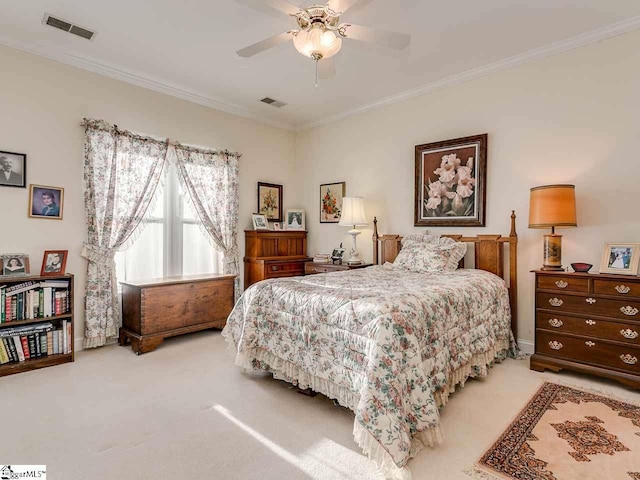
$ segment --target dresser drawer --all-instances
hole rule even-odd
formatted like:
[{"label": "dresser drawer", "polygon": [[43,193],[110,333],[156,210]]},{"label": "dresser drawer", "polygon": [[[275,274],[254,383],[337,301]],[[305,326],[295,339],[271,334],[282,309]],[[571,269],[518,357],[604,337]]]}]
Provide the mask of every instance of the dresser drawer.
[{"label": "dresser drawer", "polygon": [[626,320],[640,322],[640,302],[638,301],[623,299],[606,299],[595,296],[565,295],[553,293],[537,292],[536,297],[537,307],[549,310],[556,310],[560,312],[580,313],[588,315],[601,316]]},{"label": "dresser drawer", "polygon": [[589,293],[589,279],[585,278],[580,278],[568,276],[552,275],[537,275],[537,288],[541,289],[585,293]]},{"label": "dresser drawer", "polygon": [[304,261],[298,262],[285,262],[271,263],[265,262],[264,267],[264,276],[267,278],[273,278],[285,276],[296,276],[304,274]]},{"label": "dresser drawer", "polygon": [[536,334],[536,353],[571,360],[622,370],[636,374],[640,374],[640,348],[629,346],[623,346],[585,337],[574,337],[552,332],[539,331]]},{"label": "dresser drawer", "polygon": [[327,265],[331,264],[319,264],[305,263],[305,273],[309,274],[330,272],[340,270]]},{"label": "dresser drawer", "polygon": [[640,297],[640,283],[637,283],[632,280],[624,280],[594,279],[594,293],[599,294],[613,295],[623,297]]},{"label": "dresser drawer", "polygon": [[629,323],[616,322],[577,317],[562,315],[556,315],[552,313],[538,311],[536,315],[536,328],[554,331],[561,333],[569,333],[602,339],[612,340],[629,343],[640,347],[640,325]]}]

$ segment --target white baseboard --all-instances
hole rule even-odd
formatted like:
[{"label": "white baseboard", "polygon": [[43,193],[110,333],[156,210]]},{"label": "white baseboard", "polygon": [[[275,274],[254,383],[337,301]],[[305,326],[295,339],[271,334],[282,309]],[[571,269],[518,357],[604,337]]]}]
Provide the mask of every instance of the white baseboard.
[{"label": "white baseboard", "polygon": [[529,341],[520,339],[518,339],[518,344],[521,351],[526,354],[533,354],[535,350],[535,346],[534,342]]},{"label": "white baseboard", "polygon": [[84,338],[82,337],[78,338],[77,336],[74,340],[74,352],[77,352],[83,350],[83,342]]}]

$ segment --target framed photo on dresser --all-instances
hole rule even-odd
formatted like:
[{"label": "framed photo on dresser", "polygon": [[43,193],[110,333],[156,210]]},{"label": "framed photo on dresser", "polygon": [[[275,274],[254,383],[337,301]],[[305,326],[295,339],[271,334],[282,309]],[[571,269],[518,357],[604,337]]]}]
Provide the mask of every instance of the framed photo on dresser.
[{"label": "framed photo on dresser", "polygon": [[637,275],[640,258],[640,243],[620,243],[608,242],[605,246],[601,262],[600,273],[607,273],[633,275]]}]

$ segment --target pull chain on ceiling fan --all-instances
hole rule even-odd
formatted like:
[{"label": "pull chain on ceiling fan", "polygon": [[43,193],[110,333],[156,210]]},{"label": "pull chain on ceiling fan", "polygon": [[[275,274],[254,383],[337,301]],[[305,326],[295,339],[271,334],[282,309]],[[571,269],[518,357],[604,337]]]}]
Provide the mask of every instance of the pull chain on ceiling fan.
[{"label": "pull chain on ceiling fan", "polygon": [[316,64],[316,88],[318,84],[318,77],[325,79],[335,77],[335,64],[331,58],[341,50],[343,38],[376,43],[385,47],[401,50],[405,49],[410,43],[411,37],[405,34],[380,30],[348,23],[340,23],[340,16],[349,9],[357,4],[364,5],[373,0],[331,0],[325,5],[313,5],[307,8],[301,8],[294,5],[285,0],[235,0],[239,3],[260,11],[275,12],[280,12],[296,18],[299,29],[287,31],[261,41],[237,51],[238,55],[242,57],[250,57],[283,43],[292,39],[296,50],[303,55],[314,60]]}]

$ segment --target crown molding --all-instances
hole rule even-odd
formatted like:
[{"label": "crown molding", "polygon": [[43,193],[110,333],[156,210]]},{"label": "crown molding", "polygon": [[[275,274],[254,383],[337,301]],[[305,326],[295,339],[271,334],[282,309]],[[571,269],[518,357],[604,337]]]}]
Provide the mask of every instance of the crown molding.
[{"label": "crown molding", "polygon": [[368,104],[314,121],[300,125],[295,130],[299,132],[331,123],[409,99],[418,96],[426,94],[441,88],[465,82],[485,76],[507,69],[538,60],[633,31],[640,28],[640,15],[598,29],[571,37],[567,39],[534,49],[473,69],[394,95],[386,97],[372,103]]},{"label": "crown molding", "polygon": [[187,101],[275,127],[290,131],[295,131],[297,126],[287,123],[278,121],[264,117],[253,111],[217,98],[198,93],[190,90],[172,85],[150,77],[145,77],[81,57],[58,51],[50,47],[42,45],[33,45],[20,42],[0,36],[0,44],[12,48],[43,57],[84,70],[141,87]]}]

